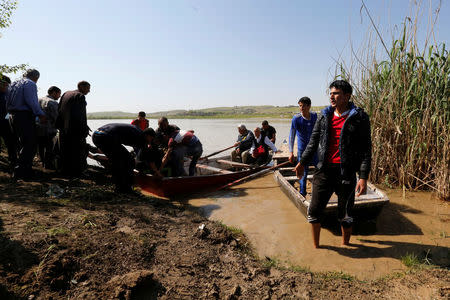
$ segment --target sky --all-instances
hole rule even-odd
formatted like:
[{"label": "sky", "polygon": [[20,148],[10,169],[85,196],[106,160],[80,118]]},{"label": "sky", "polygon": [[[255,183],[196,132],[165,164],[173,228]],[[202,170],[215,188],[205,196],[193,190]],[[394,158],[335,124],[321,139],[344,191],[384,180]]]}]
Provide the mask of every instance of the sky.
[{"label": "sky", "polygon": [[[307,0],[254,0],[131,0],[127,1],[109,0],[64,0],[19,0],[19,5],[12,18],[12,26],[0,31],[0,64],[14,65],[24,63],[40,71],[41,76],[38,82],[39,96],[45,96],[49,86],[56,85],[63,91],[76,89],[76,83],[84,79],[91,83],[91,93],[87,96],[88,112],[106,111],[153,112],[177,109],[194,109],[225,106],[262,105],[295,105],[300,97],[309,95],[314,105],[328,105],[327,86],[333,78],[337,59],[350,60],[351,44],[356,51],[365,45],[370,27],[370,20],[361,8],[361,0]],[[382,34],[390,44],[393,29],[398,28],[411,10],[410,0],[364,0]],[[450,1],[444,0],[435,29],[435,39],[448,44],[450,34]],[[419,33],[425,35],[429,6],[434,11],[440,2],[424,0]],[[19,78],[21,74],[12,74],[12,79]]]}]

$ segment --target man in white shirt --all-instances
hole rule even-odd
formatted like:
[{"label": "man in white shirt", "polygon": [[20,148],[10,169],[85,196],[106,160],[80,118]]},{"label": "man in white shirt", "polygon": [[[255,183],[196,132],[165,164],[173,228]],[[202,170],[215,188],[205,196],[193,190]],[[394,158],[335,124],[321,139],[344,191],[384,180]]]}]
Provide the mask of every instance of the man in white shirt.
[{"label": "man in white shirt", "polygon": [[250,149],[242,154],[243,162],[247,164],[254,163],[260,165],[266,163],[269,157],[269,149],[276,153],[277,149],[270,139],[263,133],[262,133],[260,128],[256,127],[254,130],[254,138],[253,143]]}]

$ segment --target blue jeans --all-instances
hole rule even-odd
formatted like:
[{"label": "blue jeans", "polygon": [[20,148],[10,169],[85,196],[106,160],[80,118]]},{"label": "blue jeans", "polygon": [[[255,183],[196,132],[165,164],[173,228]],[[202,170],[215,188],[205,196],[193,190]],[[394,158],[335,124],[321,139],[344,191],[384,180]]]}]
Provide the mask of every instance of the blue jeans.
[{"label": "blue jeans", "polygon": [[202,146],[201,142],[198,140],[189,145],[177,145],[174,149],[172,153],[172,158],[174,161],[174,176],[185,176],[184,163],[184,156],[192,156],[191,162],[189,166],[189,176],[195,176],[196,164],[203,152]]},{"label": "blue jeans", "polygon": [[[313,165],[316,166],[317,162],[317,155],[314,155],[314,157],[312,163],[310,163],[304,166],[304,175],[299,181],[300,189],[300,193],[304,196],[307,194],[306,189],[307,183],[307,179],[309,166]],[[306,149],[298,149],[297,155],[298,157],[298,161],[300,161],[301,156],[303,152]]]}]

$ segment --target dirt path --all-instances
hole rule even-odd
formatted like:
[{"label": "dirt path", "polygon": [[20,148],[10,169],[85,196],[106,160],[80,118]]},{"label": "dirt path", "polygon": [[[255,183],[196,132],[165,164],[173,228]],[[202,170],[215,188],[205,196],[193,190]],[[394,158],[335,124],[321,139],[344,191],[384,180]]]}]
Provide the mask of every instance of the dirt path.
[{"label": "dirt path", "polygon": [[[122,195],[114,193],[103,175],[90,170],[90,179],[71,181],[38,171],[40,181],[11,183],[6,173],[0,173],[0,299],[239,299],[327,299],[346,298],[369,299],[418,299],[422,298],[448,299],[450,288],[450,273],[447,269],[429,268],[401,274],[397,276],[373,281],[363,281],[338,273],[317,273],[302,269],[282,269],[274,267],[273,261],[267,260],[262,262],[254,257],[244,236],[201,216],[189,205],[155,199],[139,195]],[[66,190],[62,198],[51,198],[45,195],[51,184],[57,184]],[[204,230],[199,229],[204,223]]]},{"label": "dirt path", "polygon": [[213,220],[219,220],[228,225],[240,228],[245,232],[260,257],[269,257],[277,261],[309,268],[313,271],[339,271],[350,274],[364,280],[380,278],[394,272],[407,270],[401,259],[413,255],[444,267],[450,267],[450,204],[434,198],[431,193],[422,192],[406,193],[404,199],[401,190],[387,190],[390,201],[376,220],[363,220],[356,225],[351,247],[341,247],[340,227],[333,224],[321,232],[321,241],[322,249],[313,250],[310,227],[305,218],[282,192],[271,175],[245,183],[226,192],[214,193],[208,197],[192,199],[189,203],[200,208],[206,216]]}]

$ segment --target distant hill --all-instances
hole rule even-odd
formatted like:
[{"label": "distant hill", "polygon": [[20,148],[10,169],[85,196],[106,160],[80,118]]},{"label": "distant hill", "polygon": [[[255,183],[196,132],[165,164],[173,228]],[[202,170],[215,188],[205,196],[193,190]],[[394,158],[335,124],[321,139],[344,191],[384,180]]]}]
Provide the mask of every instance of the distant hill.
[{"label": "distant hill", "polygon": [[[298,106],[272,106],[266,105],[264,106],[242,106],[209,108],[196,110],[177,110],[163,111],[151,113],[147,113],[147,118],[153,119],[165,116],[175,119],[190,118],[194,119],[201,118],[259,118],[263,117],[268,118],[290,118],[295,114],[299,112]],[[88,119],[136,119],[137,113],[124,112],[120,111],[110,111],[108,112],[102,112],[88,113],[87,115]],[[319,111],[322,107],[312,107],[312,111]]]}]

